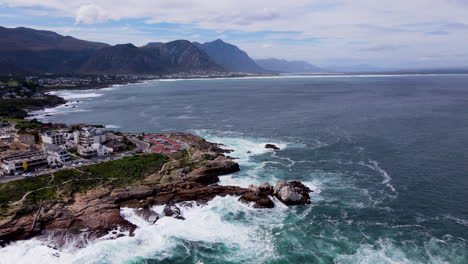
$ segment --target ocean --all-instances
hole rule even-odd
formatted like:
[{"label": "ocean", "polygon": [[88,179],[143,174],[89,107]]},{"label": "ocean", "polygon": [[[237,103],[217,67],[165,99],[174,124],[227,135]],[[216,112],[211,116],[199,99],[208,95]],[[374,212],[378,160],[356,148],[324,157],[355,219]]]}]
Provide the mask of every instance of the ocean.
[{"label": "ocean", "polygon": [[[123,208],[121,214],[139,227],[134,236],[112,240],[100,239],[92,241],[84,248],[75,248],[71,240],[60,250],[48,247],[46,241],[35,239],[17,242],[0,249],[0,263],[279,263],[461,263],[468,263],[468,75],[413,75],[381,76],[363,75],[359,76],[313,76],[195,80],[157,80],[96,90],[58,91],[54,93],[71,101],[67,105],[35,112],[35,117],[45,121],[73,124],[78,123],[101,124],[111,129],[127,132],[191,132],[211,141],[226,144],[241,166],[241,172],[221,177],[220,184],[245,186],[282,180],[300,180],[313,190],[311,206],[287,207],[277,202],[274,209],[255,209],[238,202],[236,197],[216,198],[206,205],[181,209],[186,221],[165,217],[153,225],[139,218],[132,209]],[[282,149],[276,152],[264,149],[265,143],[274,143]],[[152,208],[159,212],[162,207]]]}]

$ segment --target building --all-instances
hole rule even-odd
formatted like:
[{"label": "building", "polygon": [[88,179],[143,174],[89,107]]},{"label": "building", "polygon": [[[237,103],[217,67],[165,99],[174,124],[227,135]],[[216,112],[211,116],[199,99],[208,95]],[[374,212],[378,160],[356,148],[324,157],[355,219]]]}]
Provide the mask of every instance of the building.
[{"label": "building", "polygon": [[78,145],[77,150],[80,155],[87,158],[98,156],[107,156],[109,152],[107,147],[102,144],[98,143],[95,143],[90,146],[88,146]]},{"label": "building", "polygon": [[14,134],[12,133],[0,133],[0,142],[7,143],[13,143],[15,139]]},{"label": "building", "polygon": [[94,157],[97,156],[97,151],[91,147],[89,146],[84,146],[78,145],[77,148],[78,153],[83,157],[88,158]]},{"label": "building", "polygon": [[62,165],[70,161],[71,159],[70,153],[62,146],[55,145],[53,144],[43,143],[43,146],[44,152],[47,156],[47,160],[49,165],[52,166],[57,166]]},{"label": "building", "polygon": [[47,156],[44,152],[37,150],[29,150],[31,151],[26,151],[13,154],[6,156],[1,159],[0,170],[2,175],[13,175],[21,172],[34,170],[48,165]]},{"label": "building", "polygon": [[113,139],[104,144],[107,148],[110,153],[114,153],[119,151],[127,149],[127,145],[116,139]]},{"label": "building", "polygon": [[102,143],[106,141],[106,135],[105,130],[101,128],[91,127],[84,127],[74,132],[74,138],[76,145],[87,146],[89,147],[96,143],[102,144]]},{"label": "building", "polygon": [[66,143],[66,139],[64,134],[60,132],[54,131],[48,131],[41,134],[42,142],[48,144],[59,145],[63,145]]},{"label": "building", "polygon": [[97,156],[107,156],[109,152],[107,147],[102,144],[98,143],[94,143],[91,147],[95,150],[96,150]]}]

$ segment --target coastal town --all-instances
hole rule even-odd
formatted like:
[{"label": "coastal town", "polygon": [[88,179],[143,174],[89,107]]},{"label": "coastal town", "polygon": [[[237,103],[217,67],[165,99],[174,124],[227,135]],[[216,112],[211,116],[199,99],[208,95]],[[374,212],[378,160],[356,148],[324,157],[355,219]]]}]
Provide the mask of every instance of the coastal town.
[{"label": "coastal town", "polygon": [[124,134],[118,132],[108,131],[101,127],[81,124],[73,125],[55,124],[51,126],[34,121],[24,120],[2,120],[0,122],[0,182],[6,182],[23,178],[47,174],[64,169],[75,168],[136,155],[140,153],[160,153],[169,154],[187,149],[186,143],[172,139],[164,135]]}]

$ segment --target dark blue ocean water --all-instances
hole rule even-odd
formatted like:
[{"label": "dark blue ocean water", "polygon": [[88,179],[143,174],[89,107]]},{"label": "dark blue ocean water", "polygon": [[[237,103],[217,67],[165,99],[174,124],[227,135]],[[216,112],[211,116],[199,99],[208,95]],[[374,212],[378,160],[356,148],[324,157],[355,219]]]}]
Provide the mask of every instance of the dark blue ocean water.
[{"label": "dark blue ocean water", "polygon": [[[280,180],[302,180],[314,190],[313,205],[293,208],[278,207],[271,210],[256,210],[237,203],[234,197],[216,199],[207,206],[186,209],[186,221],[168,219],[156,226],[144,223],[129,211],[122,212],[141,227],[137,237],[97,242],[85,249],[64,251],[56,261],[74,261],[78,263],[378,263],[468,263],[468,76],[387,76],[239,79],[156,81],[97,90],[58,92],[61,96],[81,102],[37,113],[43,119],[55,122],[104,124],[111,128],[128,132],[182,131],[198,134],[212,141],[220,142],[235,150],[233,156],[238,157],[242,172],[223,177],[221,184],[245,185]],[[39,248],[37,240],[11,246],[7,253],[12,255],[21,250],[43,250],[44,258],[55,252]],[[276,153],[263,150],[265,142],[277,143],[283,149]]]}]

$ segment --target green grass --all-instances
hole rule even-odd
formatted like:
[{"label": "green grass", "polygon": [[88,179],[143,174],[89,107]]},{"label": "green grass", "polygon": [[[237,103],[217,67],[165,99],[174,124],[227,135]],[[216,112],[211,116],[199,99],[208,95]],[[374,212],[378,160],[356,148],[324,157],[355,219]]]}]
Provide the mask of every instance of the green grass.
[{"label": "green grass", "polygon": [[19,86],[19,83],[16,81],[10,80],[12,81],[10,81],[6,84],[10,87],[15,87]]},{"label": "green grass", "polygon": [[168,160],[166,156],[159,154],[149,154],[145,155],[135,156],[78,168],[58,171],[52,175],[44,175],[11,182],[0,184],[0,214],[7,215],[8,210],[14,202],[21,200],[26,193],[31,192],[23,202],[21,206],[23,212],[29,212],[37,207],[41,201],[54,200],[63,200],[71,197],[73,193],[86,191],[96,187],[110,184],[115,187],[121,187],[132,184],[160,170]]}]

